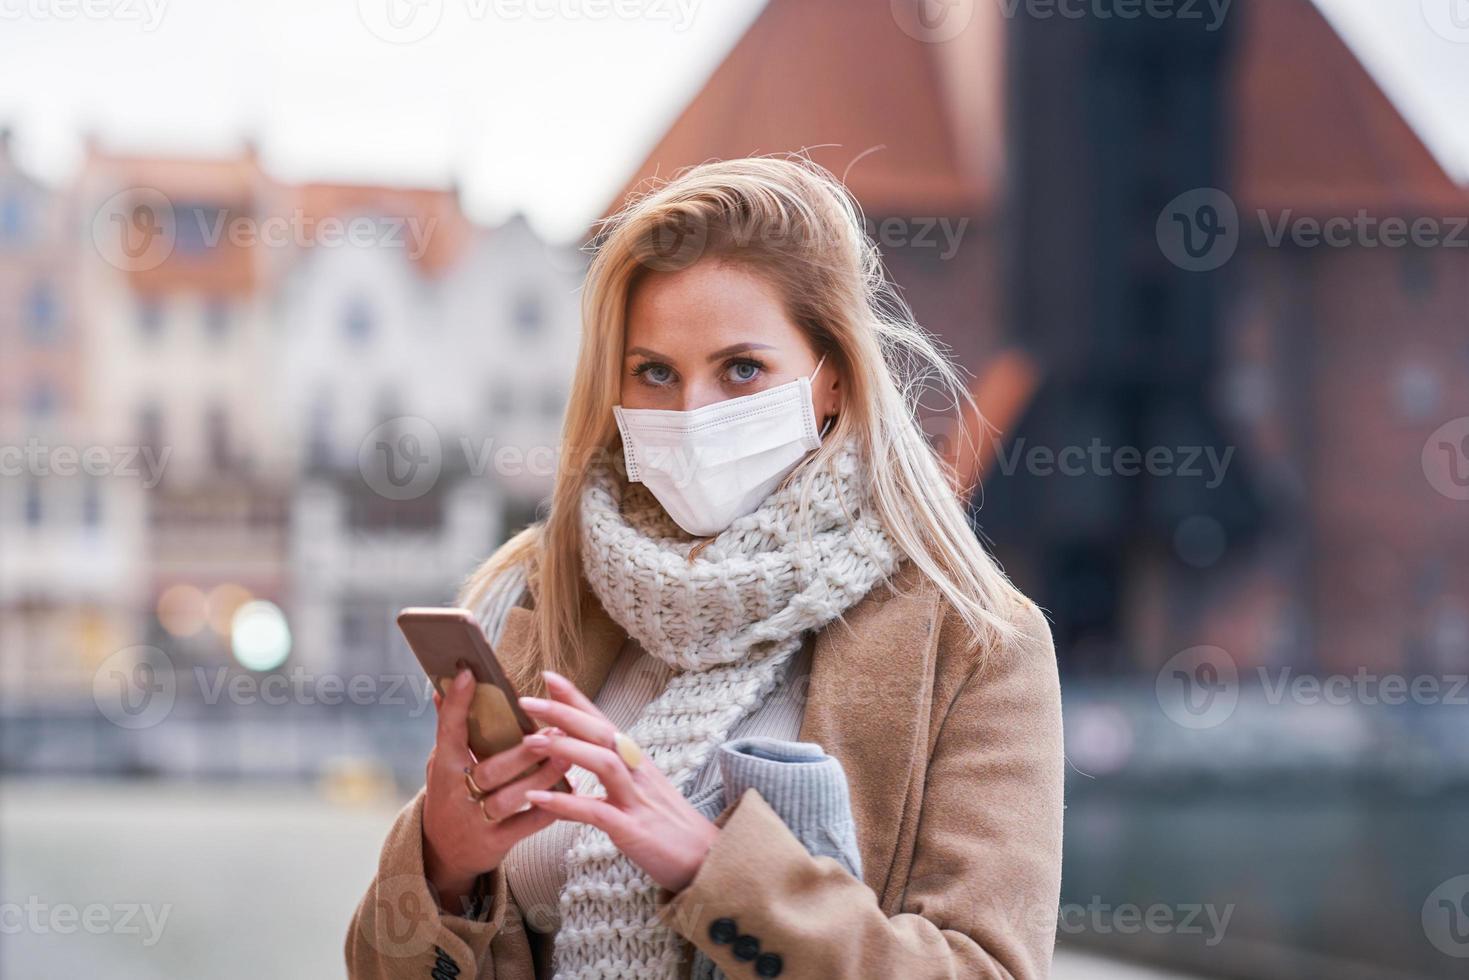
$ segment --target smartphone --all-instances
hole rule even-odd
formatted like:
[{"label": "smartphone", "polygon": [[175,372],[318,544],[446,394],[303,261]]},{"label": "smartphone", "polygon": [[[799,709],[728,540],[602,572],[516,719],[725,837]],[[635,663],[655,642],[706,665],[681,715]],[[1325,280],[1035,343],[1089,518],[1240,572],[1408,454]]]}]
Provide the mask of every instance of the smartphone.
[{"label": "smartphone", "polygon": [[[518,704],[518,697],[505,671],[494,655],[481,627],[468,610],[449,607],[415,607],[402,610],[397,617],[397,623],[419,662],[441,696],[447,696],[450,686],[462,667],[468,666],[476,682],[468,719],[469,746],[477,761],[512,747],[538,729]],[[564,777],[551,789],[570,792],[570,784]]]}]

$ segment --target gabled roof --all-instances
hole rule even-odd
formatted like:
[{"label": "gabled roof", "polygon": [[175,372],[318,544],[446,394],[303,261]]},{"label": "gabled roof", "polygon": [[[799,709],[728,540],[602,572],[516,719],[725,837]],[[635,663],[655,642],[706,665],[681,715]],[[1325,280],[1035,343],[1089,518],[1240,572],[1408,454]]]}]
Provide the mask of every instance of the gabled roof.
[{"label": "gabled roof", "polygon": [[1331,24],[1310,0],[1258,0],[1236,6],[1234,16],[1242,18],[1232,85],[1234,159],[1232,179],[1240,202],[1248,207],[1314,213],[1353,213],[1358,207],[1461,214],[1469,197],[1449,176]]},{"label": "gabled roof", "polygon": [[[810,156],[844,178],[869,214],[970,214],[991,209],[1003,187],[1005,21],[996,2],[975,2],[971,24],[954,41],[923,43],[901,30],[889,3],[842,0],[772,0],[614,197],[603,213],[612,213],[648,176],[670,177],[679,169],[702,161],[814,147]],[[1245,207],[1339,212],[1357,207],[1461,213],[1469,196],[1450,177],[1311,0],[1254,0],[1234,6],[1235,52],[1229,99],[1232,183]]]},{"label": "gabled roof", "polygon": [[975,3],[969,24],[955,39],[931,44],[904,33],[886,0],[772,0],[607,206],[606,215],[618,210],[629,193],[650,176],[669,178],[679,169],[702,161],[808,149],[811,158],[844,179],[870,214],[970,214],[994,204],[1003,150],[1003,23],[997,3]]},{"label": "gabled roof", "polygon": [[346,219],[360,214],[417,223],[415,228],[402,228],[398,237],[405,248],[420,239],[425,243],[421,255],[410,255],[425,276],[441,275],[458,260],[471,239],[472,225],[461,209],[457,191],[449,189],[411,188],[333,183],[307,183],[295,189],[295,198],[308,227],[316,227],[323,217]]}]

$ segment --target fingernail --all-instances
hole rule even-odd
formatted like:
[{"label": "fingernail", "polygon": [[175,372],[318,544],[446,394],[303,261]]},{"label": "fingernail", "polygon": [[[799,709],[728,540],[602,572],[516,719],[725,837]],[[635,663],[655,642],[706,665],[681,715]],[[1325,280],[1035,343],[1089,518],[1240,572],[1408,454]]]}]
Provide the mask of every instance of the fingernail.
[{"label": "fingernail", "polygon": [[542,673],[544,678],[550,681],[556,681],[565,682],[566,678],[562,675],[556,672],[549,670],[544,670]]},{"label": "fingernail", "polygon": [[543,734],[538,733],[526,736],[523,740],[524,744],[532,748],[543,748],[549,745],[549,738]]},{"label": "fingernail", "polygon": [[522,696],[519,700],[522,706],[529,710],[537,710],[546,707],[550,702],[544,699],[530,696]]},{"label": "fingernail", "polygon": [[547,791],[535,790],[530,790],[526,792],[526,799],[532,802],[544,802],[552,798],[552,793]]},{"label": "fingernail", "polygon": [[454,684],[456,689],[461,691],[469,687],[472,682],[472,672],[467,668],[463,668],[456,677]]}]

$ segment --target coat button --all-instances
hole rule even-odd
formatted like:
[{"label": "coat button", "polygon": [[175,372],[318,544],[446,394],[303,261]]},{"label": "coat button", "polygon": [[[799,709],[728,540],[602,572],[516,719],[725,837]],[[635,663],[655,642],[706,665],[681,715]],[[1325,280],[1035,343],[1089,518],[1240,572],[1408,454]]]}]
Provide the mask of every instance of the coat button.
[{"label": "coat button", "polygon": [[756,958],[760,951],[760,944],[756,937],[747,934],[738,936],[734,941],[732,949],[733,956],[739,961],[747,962]]},{"label": "coat button", "polygon": [[720,918],[713,921],[708,928],[709,935],[713,942],[721,945],[728,944],[734,941],[738,934],[736,922],[730,918]]},{"label": "coat button", "polygon": [[778,954],[767,952],[759,955],[754,962],[754,971],[757,976],[771,978],[778,976],[783,968],[783,960]]}]

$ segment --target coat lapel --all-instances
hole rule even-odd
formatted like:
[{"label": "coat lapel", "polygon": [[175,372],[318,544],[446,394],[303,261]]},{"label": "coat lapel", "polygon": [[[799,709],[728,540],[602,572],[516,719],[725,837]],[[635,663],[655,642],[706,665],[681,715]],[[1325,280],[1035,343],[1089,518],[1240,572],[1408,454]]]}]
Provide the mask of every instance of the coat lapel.
[{"label": "coat lapel", "polygon": [[905,822],[917,819],[909,810],[922,793],[937,646],[938,591],[907,566],[894,580],[902,595],[883,585],[847,612],[845,625],[838,620],[817,634],[800,740],[818,743],[841,762],[847,776],[863,864],[863,876],[886,910],[897,905],[906,871],[889,888]]}]

